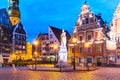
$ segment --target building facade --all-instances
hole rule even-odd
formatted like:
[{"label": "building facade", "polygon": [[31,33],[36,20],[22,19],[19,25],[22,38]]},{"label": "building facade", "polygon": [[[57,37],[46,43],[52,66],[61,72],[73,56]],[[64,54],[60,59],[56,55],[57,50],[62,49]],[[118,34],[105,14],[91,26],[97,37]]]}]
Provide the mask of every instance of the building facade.
[{"label": "building facade", "polygon": [[22,60],[26,59],[26,56],[28,56],[27,53],[27,38],[25,30],[21,21],[21,16],[19,8],[19,0],[8,0],[9,6],[8,5],[8,10],[4,9],[0,9],[0,63],[7,62],[12,62],[12,60]]},{"label": "building facade", "polygon": [[114,13],[112,22],[110,27],[111,29],[111,35],[112,41],[113,39],[116,43],[117,49],[116,47],[115,60],[116,64],[120,64],[120,2],[117,7],[117,8]]},{"label": "building facade", "polygon": [[[74,59],[74,53],[75,55],[76,63],[78,63],[80,65],[86,65],[84,64],[89,63],[89,65],[93,65],[90,63],[94,63],[99,66],[100,65],[104,64],[102,63],[107,63],[107,59],[106,46],[106,40],[109,40],[110,39],[107,33],[110,31],[106,24],[106,22],[102,19],[101,14],[99,14],[97,15],[93,13],[90,9],[90,7],[86,1],[82,7],[82,10],[77,21],[77,24],[76,25],[69,43],[69,58],[72,62]],[[76,38],[77,42],[75,43],[73,43],[73,39]]]},{"label": "building facade", "polygon": [[12,39],[12,25],[9,17],[6,9],[4,8],[2,9],[0,9],[0,63],[7,62],[11,61],[9,57],[11,57],[11,53]]},{"label": "building facade", "polygon": [[[49,56],[49,44],[48,33],[42,33],[44,34],[40,33],[37,38],[36,40],[38,41],[38,45],[36,47],[34,44],[35,48],[34,46],[34,51],[37,50],[37,57],[41,60],[43,60],[47,57],[45,56]],[[36,48],[37,48],[37,49],[36,50]]]},{"label": "building facade", "polygon": [[27,39],[26,34],[26,33],[21,22],[19,23],[13,28],[12,37],[13,35],[12,40],[12,52],[15,56],[16,54],[15,60],[20,60],[18,59],[23,60],[25,59],[25,57],[26,53],[27,55],[27,44],[26,37]]},{"label": "building facade", "polygon": [[10,0],[8,1],[9,5],[8,8],[8,12],[12,25],[12,55],[15,55],[11,57],[15,57],[13,58],[11,59],[18,60],[24,60],[26,56],[25,56],[27,53],[27,37],[26,32],[23,25],[21,21],[21,15],[19,7],[19,0]]},{"label": "building facade", "polygon": [[[38,42],[39,47],[38,45],[37,47],[37,51],[40,51],[37,53],[40,53],[40,58],[43,60],[52,61],[56,60],[57,62],[58,58],[58,53],[61,42],[60,36],[62,32],[62,29],[56,28],[58,27],[49,26],[48,29],[48,33],[44,34],[39,33],[41,34],[39,34],[37,39],[36,39]],[[67,36],[67,42],[68,42],[70,38],[70,33],[69,35],[68,31],[65,31]]]}]

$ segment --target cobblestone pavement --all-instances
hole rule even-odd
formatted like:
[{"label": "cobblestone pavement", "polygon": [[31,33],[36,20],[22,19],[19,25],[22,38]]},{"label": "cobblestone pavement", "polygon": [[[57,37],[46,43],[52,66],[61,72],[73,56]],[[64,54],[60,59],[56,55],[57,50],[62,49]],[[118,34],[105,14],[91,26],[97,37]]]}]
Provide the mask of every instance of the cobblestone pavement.
[{"label": "cobblestone pavement", "polygon": [[83,71],[67,72],[54,72],[50,71],[52,72],[46,71],[31,71],[27,69],[29,68],[25,67],[21,67],[23,68],[0,68],[0,80],[120,80],[120,68],[112,68],[104,67],[97,69],[99,70],[91,71]]}]

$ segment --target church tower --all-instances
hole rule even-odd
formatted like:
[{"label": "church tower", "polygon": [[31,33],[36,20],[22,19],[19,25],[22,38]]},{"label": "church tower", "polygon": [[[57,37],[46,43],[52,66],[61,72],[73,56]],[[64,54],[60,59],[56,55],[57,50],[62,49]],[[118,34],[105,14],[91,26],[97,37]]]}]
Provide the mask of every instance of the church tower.
[{"label": "church tower", "polygon": [[8,12],[10,19],[12,23],[12,26],[16,26],[20,20],[21,16],[20,15],[19,4],[19,0],[7,0],[9,1]]}]

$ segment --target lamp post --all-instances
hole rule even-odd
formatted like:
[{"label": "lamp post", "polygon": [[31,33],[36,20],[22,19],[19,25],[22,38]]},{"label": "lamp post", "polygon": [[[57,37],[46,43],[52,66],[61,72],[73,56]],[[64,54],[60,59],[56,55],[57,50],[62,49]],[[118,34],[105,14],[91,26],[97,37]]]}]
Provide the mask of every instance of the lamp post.
[{"label": "lamp post", "polygon": [[72,39],[74,46],[74,58],[73,67],[74,71],[76,69],[75,64],[76,60],[75,62],[75,45],[77,41],[76,37],[75,39],[74,37],[73,40]]},{"label": "lamp post", "polygon": [[36,41],[34,42],[35,48],[35,54],[34,52],[35,58],[35,71],[37,68],[37,49],[38,41]]},{"label": "lamp post", "polygon": [[89,69],[88,63],[87,59],[88,55],[87,56],[88,52],[87,54],[89,45],[88,43],[85,43],[86,53],[86,66],[88,71]]},{"label": "lamp post", "polygon": [[55,55],[55,62],[58,60],[56,59],[57,57],[57,51],[58,45],[56,44],[54,45]]}]

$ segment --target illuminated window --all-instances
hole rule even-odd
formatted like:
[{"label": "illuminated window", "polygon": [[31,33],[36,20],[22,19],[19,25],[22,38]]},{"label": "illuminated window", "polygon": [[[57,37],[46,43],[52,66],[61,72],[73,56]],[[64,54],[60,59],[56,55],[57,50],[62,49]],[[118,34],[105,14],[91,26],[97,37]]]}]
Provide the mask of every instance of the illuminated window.
[{"label": "illuminated window", "polygon": [[4,40],[7,40],[7,37],[4,37]]},{"label": "illuminated window", "polygon": [[23,46],[23,49],[25,49],[25,46]]},{"label": "illuminated window", "polygon": [[96,46],[97,50],[96,48],[97,52],[102,52],[102,44],[97,44]]}]

